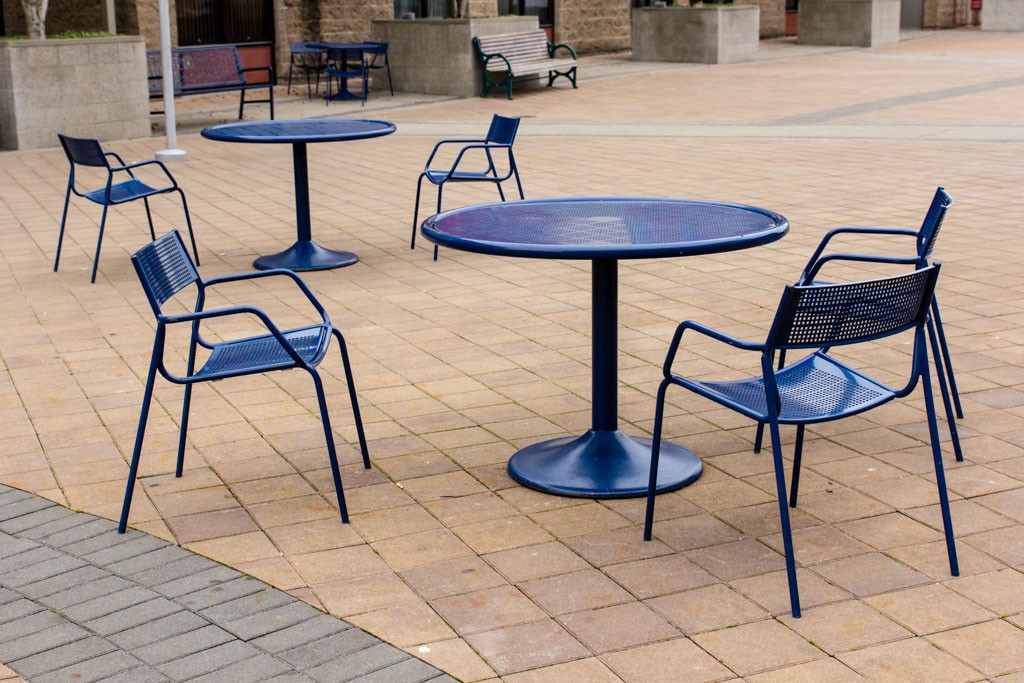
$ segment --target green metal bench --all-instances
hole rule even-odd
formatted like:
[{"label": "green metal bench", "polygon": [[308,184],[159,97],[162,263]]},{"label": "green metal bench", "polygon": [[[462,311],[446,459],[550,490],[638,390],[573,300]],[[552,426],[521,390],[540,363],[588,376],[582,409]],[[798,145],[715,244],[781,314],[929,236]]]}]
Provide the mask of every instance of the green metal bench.
[{"label": "green metal bench", "polygon": [[[577,55],[569,45],[550,43],[543,29],[533,31],[473,37],[473,44],[481,59],[483,87],[481,96],[486,97],[492,88],[498,88],[506,93],[508,99],[512,100],[512,82],[515,77],[526,75],[548,73],[548,88],[559,75],[569,79],[576,89]],[[560,49],[567,50],[571,57],[555,58],[555,52]],[[498,79],[492,78],[491,74],[495,74]]]}]

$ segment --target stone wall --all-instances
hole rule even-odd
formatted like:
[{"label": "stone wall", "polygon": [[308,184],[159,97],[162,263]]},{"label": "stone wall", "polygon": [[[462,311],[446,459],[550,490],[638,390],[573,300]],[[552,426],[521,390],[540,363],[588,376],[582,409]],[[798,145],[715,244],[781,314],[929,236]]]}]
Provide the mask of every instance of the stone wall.
[{"label": "stone wall", "polygon": [[785,0],[739,0],[734,4],[750,4],[760,6],[760,38],[775,38],[785,34]]},{"label": "stone wall", "polygon": [[630,19],[631,6],[629,0],[555,0],[555,29],[554,42],[568,44],[579,52],[629,49],[631,28]]},{"label": "stone wall", "polygon": [[108,140],[147,137],[151,134],[144,41],[138,37],[0,42],[0,149],[29,149],[57,146],[56,132]]},{"label": "stone wall", "polygon": [[1020,0],[985,0],[982,6],[981,15],[981,30],[1009,31],[1024,31],[1024,3]]},{"label": "stone wall", "polygon": [[956,10],[954,0],[923,0],[922,19],[922,28],[928,29],[947,28],[954,28],[957,24]]}]

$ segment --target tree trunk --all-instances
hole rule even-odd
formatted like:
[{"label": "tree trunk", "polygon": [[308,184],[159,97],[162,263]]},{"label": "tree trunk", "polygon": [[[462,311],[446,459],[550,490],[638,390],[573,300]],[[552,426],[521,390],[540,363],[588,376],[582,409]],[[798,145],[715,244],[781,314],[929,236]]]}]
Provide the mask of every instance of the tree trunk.
[{"label": "tree trunk", "polygon": [[450,4],[451,14],[453,18],[464,18],[468,17],[468,0],[450,0]]},{"label": "tree trunk", "polygon": [[22,0],[22,4],[28,29],[28,34],[30,39],[45,39],[45,19],[48,7],[48,0]]}]

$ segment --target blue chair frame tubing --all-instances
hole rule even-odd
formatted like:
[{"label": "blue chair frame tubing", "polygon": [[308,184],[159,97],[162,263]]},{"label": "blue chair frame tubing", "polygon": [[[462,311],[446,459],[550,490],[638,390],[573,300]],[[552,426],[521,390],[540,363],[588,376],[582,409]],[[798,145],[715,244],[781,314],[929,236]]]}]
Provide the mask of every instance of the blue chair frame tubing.
[{"label": "blue chair frame tubing", "polygon": [[[147,197],[176,191],[181,199],[195,263],[200,263],[185,195],[163,162],[156,159],[127,164],[117,152],[104,152],[98,140],[74,138],[57,133],[70,165],[70,169],[53,269],[58,270],[71,193],[103,206],[90,283],[95,282],[107,214],[110,206],[129,202],[142,198],[144,205],[151,239],[156,240],[154,226]],[[81,192],[76,188],[75,165],[107,169],[107,182],[102,189]],[[132,170],[156,164],[163,172],[172,185],[161,188],[153,188],[138,180]],[[114,173],[125,172],[130,179],[117,183],[113,183]],[[118,166],[111,166],[108,158],[116,159]]]},{"label": "blue chair frame tubing", "polygon": [[[821,269],[830,262],[838,261],[908,265],[918,268],[928,265],[946,213],[954,201],[941,185],[936,191],[928,211],[920,229],[916,231],[906,229],[870,227],[841,227],[830,230],[822,240],[808,261],[796,284],[806,284],[817,282],[816,278]],[[935,370],[957,461],[962,462],[963,456],[957,436],[956,418],[963,419],[962,406],[936,297],[933,296],[931,307],[933,326],[929,326],[929,337],[937,338],[938,347],[933,349]],[[916,240],[917,257],[897,257],[842,253],[834,253],[822,256],[826,247],[833,237],[844,234],[909,236]],[[758,422],[753,452],[760,452],[762,447],[764,423]],[[785,350],[781,350],[779,356],[779,368],[785,365]]]},{"label": "blue chair frame tubing", "polygon": [[[310,374],[315,387],[341,518],[344,523],[349,522],[330,419],[322,381],[315,367],[327,353],[331,334],[338,341],[364,467],[371,467],[347,346],[341,333],[331,322],[325,310],[299,276],[287,269],[263,270],[202,280],[189,260],[178,232],[173,230],[133,255],[132,260],[157,319],[157,327],[118,530],[122,534],[126,530],[157,372],[172,383],[185,385],[175,473],[177,478],[182,475],[193,384],[271,371],[301,368]],[[205,289],[219,284],[283,275],[293,281],[322,318],[321,323],[291,330],[280,330],[261,309],[251,306],[238,306],[204,311]],[[256,316],[263,324],[270,334],[223,342],[211,343],[201,337],[200,328],[201,321],[241,314]],[[163,359],[168,325],[191,323],[191,336],[185,376],[179,376],[167,370]],[[176,315],[164,315],[160,306],[184,288],[194,284],[197,288],[195,312]],[[292,336],[296,341],[315,334],[319,337],[313,352],[304,354],[287,337]],[[240,349],[235,358],[220,362],[221,370],[214,361],[219,350],[228,347]],[[200,346],[212,352],[205,366],[196,371],[197,350]],[[256,356],[261,350],[254,348],[245,359],[247,349],[263,342],[262,360]],[[266,350],[268,342],[277,355]]]},{"label": "blue chair frame tubing", "polygon": [[[796,508],[805,426],[856,415],[912,393],[920,382],[924,394],[930,440],[951,575],[958,576],[959,571],[929,368],[928,345],[938,351],[929,313],[940,264],[934,263],[911,273],[893,277],[836,285],[788,285],[765,343],[743,341],[688,320],[678,325],[663,365],[663,378],[657,393],[644,533],[644,540],[651,541],[665,400],[669,385],[678,385],[769,426],[775,479],[792,613],[796,619],[801,613],[789,508]],[[673,365],[685,332],[691,330],[737,348],[761,353],[761,377],[731,381],[692,380],[673,373]],[[828,348],[877,340],[914,329],[914,343],[909,380],[902,389],[893,389],[828,355]],[[779,424],[794,424],[797,429],[790,487],[788,496]],[[787,368],[775,369],[775,353],[786,349],[805,349],[813,352]]]},{"label": "blue chair frame tubing", "polygon": [[[436,213],[441,213],[443,188],[446,182],[491,182],[496,184],[501,202],[507,201],[501,183],[515,177],[520,200],[525,198],[515,158],[512,150],[520,119],[505,117],[495,114],[485,139],[458,139],[442,140],[436,143],[418,179],[410,244],[410,250],[415,248],[422,183],[424,178],[438,187]],[[458,153],[450,168],[441,170],[431,168],[431,163],[444,145],[459,144],[465,145]],[[482,150],[486,158],[487,167],[481,171],[470,171],[458,170],[466,153],[472,150]],[[492,153],[502,149],[507,150],[509,167],[506,173],[499,175]],[[438,246],[434,245],[433,260],[438,260]]]}]

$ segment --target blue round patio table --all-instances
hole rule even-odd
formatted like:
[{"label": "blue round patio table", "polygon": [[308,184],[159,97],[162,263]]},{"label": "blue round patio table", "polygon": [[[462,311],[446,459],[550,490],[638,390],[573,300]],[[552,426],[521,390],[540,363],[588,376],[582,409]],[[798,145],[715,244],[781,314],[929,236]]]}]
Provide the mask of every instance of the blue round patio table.
[{"label": "blue round patio table", "polygon": [[220,141],[271,144],[291,144],[293,151],[293,167],[296,207],[297,242],[283,252],[257,258],[253,265],[259,269],[286,268],[295,271],[323,270],[351,265],[358,261],[358,256],[352,252],[331,250],[321,246],[312,240],[310,218],[307,143],[347,141],[378,137],[393,133],[396,129],[395,125],[387,121],[352,119],[304,119],[244,122],[220,125],[202,129],[201,135],[206,138]]},{"label": "blue round patio table", "polygon": [[[647,495],[651,439],[626,436],[617,426],[617,284],[618,260],[702,255],[749,248],[778,240],[788,232],[788,220],[775,212],[745,205],[682,199],[597,197],[511,201],[454,209],[430,217],[421,224],[422,236],[441,246],[475,253],[532,258],[592,260],[592,427],[582,436],[562,437],[533,444],[513,454],[507,465],[512,478],[528,487],[557,495],[594,498],[634,497]],[[657,490],[661,492],[677,489],[697,479],[703,470],[701,460],[685,447],[662,442]]]}]

